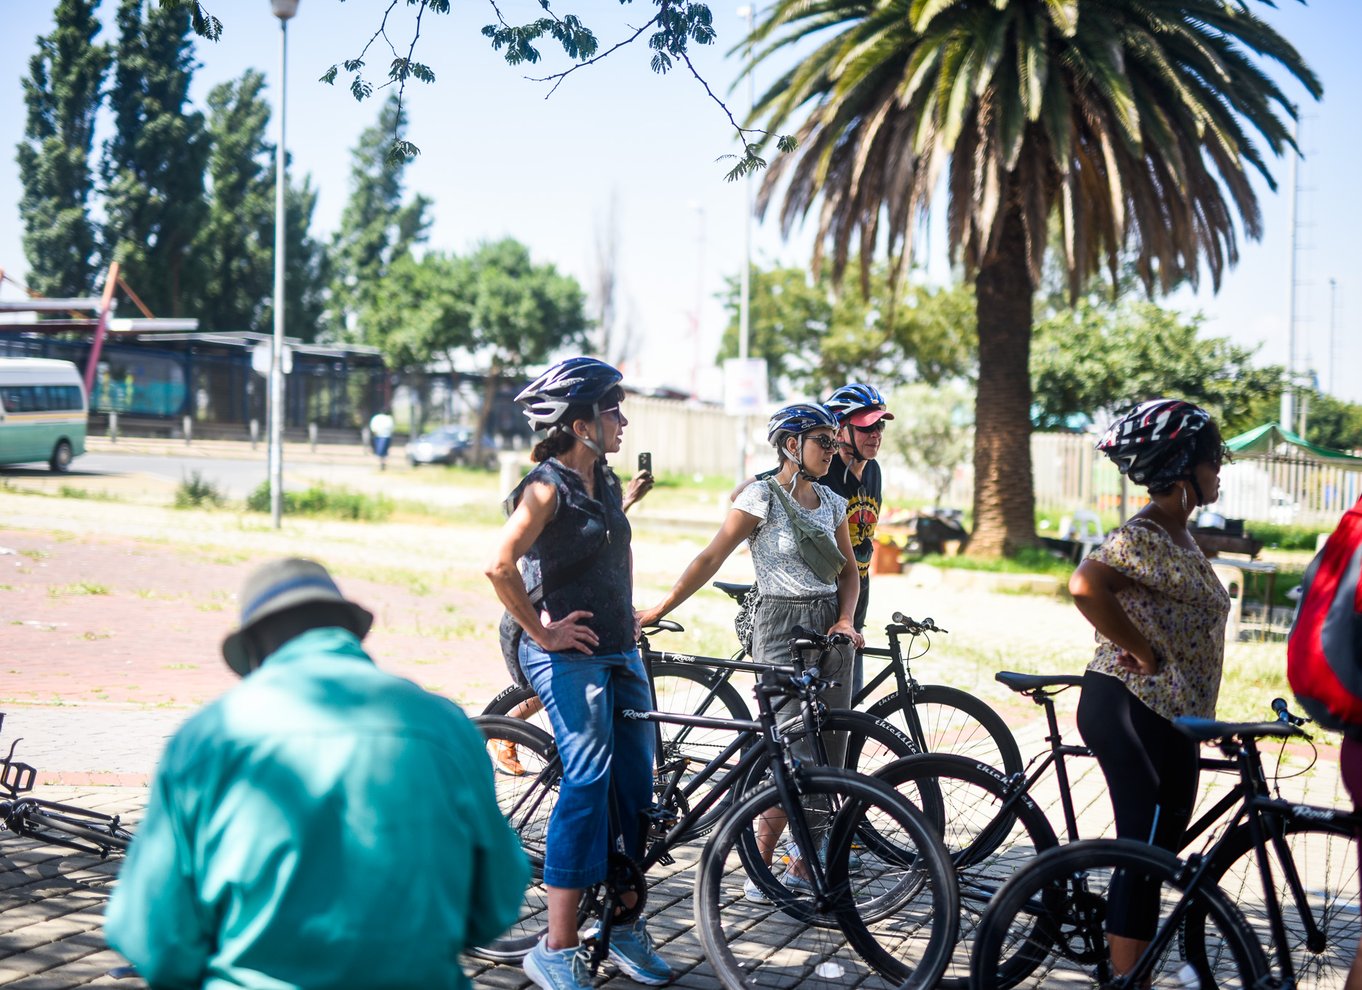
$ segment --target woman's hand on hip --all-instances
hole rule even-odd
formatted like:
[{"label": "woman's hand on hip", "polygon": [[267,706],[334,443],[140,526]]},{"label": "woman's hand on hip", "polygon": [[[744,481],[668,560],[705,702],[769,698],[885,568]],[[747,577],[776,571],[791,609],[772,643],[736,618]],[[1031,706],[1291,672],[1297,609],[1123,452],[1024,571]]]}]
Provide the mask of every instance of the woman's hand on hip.
[{"label": "woman's hand on hip", "polygon": [[1143,658],[1128,650],[1122,650],[1117,656],[1117,662],[1123,670],[1146,676],[1157,674],[1161,665],[1157,655],[1151,651],[1149,658]]},{"label": "woman's hand on hip", "polygon": [[535,640],[548,653],[576,651],[590,654],[600,641],[597,634],[585,623],[593,617],[593,613],[583,610],[577,610],[560,619],[545,623],[543,634]]},{"label": "woman's hand on hip", "polygon": [[864,636],[856,630],[851,622],[846,620],[840,620],[827,630],[828,636],[839,634],[847,636],[855,647],[858,651],[864,647]]}]

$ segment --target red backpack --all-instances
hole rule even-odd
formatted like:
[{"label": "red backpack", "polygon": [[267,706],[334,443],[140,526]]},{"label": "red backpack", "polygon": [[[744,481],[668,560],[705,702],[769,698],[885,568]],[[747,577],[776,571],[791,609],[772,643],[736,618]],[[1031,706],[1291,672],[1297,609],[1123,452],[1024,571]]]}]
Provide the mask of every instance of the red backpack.
[{"label": "red backpack", "polygon": [[1289,684],[1302,708],[1321,726],[1338,730],[1362,729],[1362,582],[1358,581],[1362,565],[1362,498],[1346,513],[1304,575],[1300,605],[1287,643],[1287,672]]}]

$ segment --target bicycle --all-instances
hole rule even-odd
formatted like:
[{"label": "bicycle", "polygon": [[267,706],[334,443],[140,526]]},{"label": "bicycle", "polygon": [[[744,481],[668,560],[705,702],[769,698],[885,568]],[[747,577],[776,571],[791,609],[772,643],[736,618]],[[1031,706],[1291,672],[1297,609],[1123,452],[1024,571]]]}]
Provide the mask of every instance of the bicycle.
[{"label": "bicycle", "polygon": [[[14,761],[15,750],[21,739],[15,738],[7,755],[0,763],[0,821],[10,832],[46,843],[97,855],[102,859],[126,849],[132,838],[131,832],[122,825],[120,817],[80,808],[72,805],[23,796],[33,788],[37,772],[32,766]],[[4,713],[0,713],[0,726],[3,726]]]},{"label": "bicycle", "polygon": [[[652,710],[717,716],[725,720],[751,721],[745,704],[727,679],[736,673],[760,674],[768,666],[743,659],[703,658],[704,668],[687,668],[684,677],[657,673],[683,665],[683,658],[667,662],[655,661],[656,653],[646,648],[649,635],[679,624],[661,619],[658,625],[642,632],[644,664],[649,676]],[[782,719],[782,729],[795,738],[811,733],[836,733],[846,738],[845,756],[840,766],[869,774],[915,751],[911,742],[899,729],[867,713],[840,709],[825,709],[821,704]],[[725,728],[713,728],[657,722],[656,726],[655,769],[659,780],[679,772],[683,785],[677,789],[677,799],[684,802],[692,797],[695,789],[685,785],[702,766],[731,742],[732,732]],[[518,753],[522,744],[510,727],[498,725],[497,745],[490,752],[501,775],[516,775],[495,761],[508,744]],[[694,823],[697,834],[708,832],[725,808],[721,803]],[[551,733],[535,725],[536,733],[522,734],[531,754]]]},{"label": "bicycle", "polygon": [[[1182,961],[1181,979],[1202,987],[1276,986],[1291,987],[1340,986],[1358,939],[1356,834],[1362,817],[1352,812],[1294,803],[1272,796],[1257,744],[1260,738],[1307,737],[1283,700],[1275,699],[1276,722],[1228,723],[1179,717],[1174,723],[1195,740],[1215,743],[1239,773],[1235,815],[1214,842],[1183,860],[1150,845],[1126,840],[1085,840],[1043,853],[1005,883],[981,922],[971,969],[972,986],[1003,989],[1017,986],[1047,960],[1052,964],[1040,978],[1052,986],[1058,968],[1078,969],[1114,987],[1136,986]],[[1130,973],[1117,978],[1110,972],[1104,929],[1106,884],[1117,870],[1142,878],[1162,889],[1161,920],[1153,940]],[[1227,893],[1219,883],[1227,874],[1257,879]],[[1336,875],[1330,864],[1341,858],[1347,865]],[[1277,982],[1266,982],[1273,967]]]},{"label": "bicycle", "polygon": [[[1065,840],[1071,843],[1081,839],[1066,759],[1092,756],[1088,747],[1064,743],[1058,722],[1054,698],[1065,690],[1082,685],[1083,675],[1031,675],[1004,671],[996,674],[996,680],[1045,709],[1047,748],[1030,759],[1024,772],[1009,775],[987,765],[947,754],[912,755],[883,769],[877,775],[903,793],[937,826],[955,864],[961,892],[962,915],[960,942],[941,984],[945,990],[961,990],[969,985],[970,953],[982,914],[1007,878],[1037,854],[1061,844],[1058,832],[1031,794],[1052,767],[1058,790]],[[1241,783],[1228,791],[1190,825],[1184,835],[1184,849],[1211,831],[1247,793]],[[1202,770],[1233,771],[1238,767],[1230,760],[1201,759]]]},{"label": "bicycle", "polygon": [[[946,685],[919,683],[912,675],[910,663],[930,650],[930,633],[947,633],[930,618],[918,621],[896,611],[886,628],[889,648],[863,647],[862,654],[890,661],[853,698],[850,706],[894,725],[907,735],[919,752],[952,752],[974,758],[1014,774],[1022,769],[1021,753],[1005,721],[985,702],[968,693]],[[640,639],[640,650],[651,663],[660,710],[698,714],[721,708],[733,719],[748,720],[752,714],[731,681],[735,672],[746,668],[729,666],[744,659],[740,649],[728,659],[652,650],[648,635]],[[503,690],[483,709],[483,715],[507,715],[535,696],[532,688],[513,685]],[[713,581],[713,586],[740,602],[752,585]],[[663,619],[651,635],[658,631],[683,632],[683,626]],[[872,701],[875,692],[892,677],[893,689],[888,695]],[[912,652],[918,638],[925,640],[921,652]],[[704,755],[698,738],[692,755]],[[906,653],[900,642],[902,637],[910,638]],[[674,750],[679,746],[668,736],[668,746]],[[713,739],[707,741],[709,753],[717,743]]]},{"label": "bicycle", "polygon": [[[810,984],[931,987],[950,953],[958,905],[953,876],[943,848],[917,812],[896,793],[873,778],[832,767],[807,766],[790,752],[791,741],[778,722],[777,701],[792,698],[808,711],[827,684],[813,667],[752,665],[758,667],[757,720],[731,720],[699,715],[629,711],[624,717],[728,731],[731,742],[684,785],[678,768],[665,781],[655,808],[640,825],[644,853],[639,863],[613,852],[608,878],[583,896],[583,921],[596,917],[600,933],[589,944],[593,968],[607,956],[610,927],[632,921],[644,907],[649,869],[674,862],[673,853],[693,836],[695,823],[731,793],[735,797],[702,851],[694,890],[697,927],[704,952],[725,986]],[[540,732],[534,779],[515,778],[508,816],[537,868],[542,865],[544,827],[560,772],[550,739]],[[788,855],[807,870],[807,879],[787,885],[775,872],[780,860],[766,861],[759,834],[778,809],[787,814]],[[507,936],[470,952],[499,961],[518,959],[535,943],[543,924],[532,914]],[[837,640],[813,636],[792,641],[792,650],[827,649]],[[512,730],[529,743],[536,727],[504,725],[517,720],[493,717],[494,727]],[[684,787],[693,793],[722,774],[688,809],[679,799]],[[621,895],[636,892],[640,903],[622,912]],[[764,903],[744,898],[747,883],[754,885]]]},{"label": "bicycle", "polygon": [[[490,757],[508,743],[517,747],[524,772],[517,775],[498,772],[495,778],[499,804],[534,863],[542,863],[543,847],[561,773],[553,736],[522,720],[505,716],[478,716],[474,720],[486,738]],[[738,772],[739,757],[751,748],[751,737],[742,737],[734,747],[735,726],[752,723],[750,719],[719,718],[654,723],[660,729],[666,724],[677,730],[666,738],[685,743],[688,731],[722,741],[711,755],[698,758],[671,742],[658,743],[655,783],[661,801],[682,813],[698,802],[702,789],[721,770]],[[891,726],[864,713],[825,709],[811,697],[801,699],[798,713],[778,719],[777,726],[785,738],[793,740],[809,735],[817,762],[828,763],[822,744],[825,733],[841,733],[847,738],[841,768],[848,769],[867,762],[882,766],[913,751],[910,741]],[[690,837],[698,837],[712,829],[736,795],[741,795],[759,783],[769,761],[762,758],[733,778],[726,794],[707,809],[701,808],[690,824]],[[538,917],[548,905],[537,876],[528,891],[519,927],[538,933]],[[735,668],[762,675],[772,669],[767,665],[732,659]],[[533,937],[523,944],[512,941],[511,958],[516,958],[533,943]]]}]

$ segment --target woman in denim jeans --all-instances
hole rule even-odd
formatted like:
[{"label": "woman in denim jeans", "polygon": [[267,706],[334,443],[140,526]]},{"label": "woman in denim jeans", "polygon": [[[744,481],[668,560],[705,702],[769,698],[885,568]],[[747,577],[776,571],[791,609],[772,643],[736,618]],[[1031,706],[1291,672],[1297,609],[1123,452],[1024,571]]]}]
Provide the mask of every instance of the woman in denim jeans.
[{"label": "woman in denim jeans", "polygon": [[[551,721],[564,772],[549,826],[543,874],[548,903],[548,932],[525,959],[525,973],[545,990],[582,990],[590,985],[576,923],[581,890],[604,879],[610,842],[609,809],[613,798],[623,823],[628,855],[639,856],[637,818],[652,802],[654,733],[648,722],[623,720],[622,710],[651,708],[651,694],[637,646],[638,627],[632,607],[631,529],[623,511],[619,479],[605,466],[605,455],[618,451],[626,421],[621,409],[620,372],[602,362],[582,356],[556,364],[517,396],[533,429],[548,431],[531,455],[537,465],[510,496],[515,507],[503,529],[499,552],[486,574],[509,613],[523,629],[519,658]],[[670,982],[671,970],[653,948],[643,919],[612,931],[609,956],[632,979],[655,986]]]}]

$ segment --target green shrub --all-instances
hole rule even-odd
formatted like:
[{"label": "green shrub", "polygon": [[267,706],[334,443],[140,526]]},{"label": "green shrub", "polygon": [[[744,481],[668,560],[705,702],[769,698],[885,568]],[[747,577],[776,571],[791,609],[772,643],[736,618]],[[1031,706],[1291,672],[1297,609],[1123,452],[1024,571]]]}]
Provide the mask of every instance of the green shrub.
[{"label": "green shrub", "polygon": [[977,558],[962,556],[926,555],[920,562],[943,568],[1001,573],[1039,574],[1067,580],[1076,566],[1070,562],[1063,560],[1046,550],[1035,548],[1023,548],[1014,557],[996,558]]},{"label": "green shrub", "polygon": [[1261,540],[1265,546],[1285,550],[1298,550],[1315,551],[1317,536],[1322,532],[1330,532],[1328,528],[1249,521],[1245,523],[1245,531],[1255,539]]},{"label": "green shrub", "polygon": [[226,501],[225,495],[219,486],[211,480],[206,478],[198,471],[193,471],[187,477],[183,478],[176,490],[173,503],[175,508],[221,507]]},{"label": "green shrub", "polygon": [[[393,510],[392,502],[385,497],[368,495],[346,489],[330,489],[320,486],[313,486],[301,492],[283,491],[282,513],[292,515],[323,516],[351,520],[380,521],[389,517]],[[265,480],[247,497],[247,510],[257,512],[271,511],[269,482]]]}]

